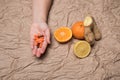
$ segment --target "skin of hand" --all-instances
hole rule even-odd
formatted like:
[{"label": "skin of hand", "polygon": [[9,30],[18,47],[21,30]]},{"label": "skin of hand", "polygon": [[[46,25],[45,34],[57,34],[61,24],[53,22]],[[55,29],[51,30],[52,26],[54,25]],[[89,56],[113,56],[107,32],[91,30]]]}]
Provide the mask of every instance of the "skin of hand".
[{"label": "skin of hand", "polygon": [[[40,55],[44,53],[46,49],[48,44],[50,44],[50,32],[49,28],[47,24],[47,20],[48,12],[50,8],[52,0],[33,0],[33,23],[31,27],[30,34],[30,39],[31,37],[30,42],[33,54],[38,57],[42,56]],[[33,45],[34,43],[34,35],[39,34],[39,33],[44,36],[44,40],[43,44],[41,48],[36,48],[38,47]]]},{"label": "skin of hand", "polygon": [[[35,23],[32,25],[30,34],[31,38],[31,44],[32,52],[35,56],[40,57],[42,53],[43,54],[44,53],[48,44],[50,44],[50,31],[47,24],[45,23],[47,22],[42,22],[38,24]],[[34,45],[34,35],[37,34],[39,33],[41,33],[39,34],[44,36],[44,40],[42,48],[36,48],[38,47]]]}]

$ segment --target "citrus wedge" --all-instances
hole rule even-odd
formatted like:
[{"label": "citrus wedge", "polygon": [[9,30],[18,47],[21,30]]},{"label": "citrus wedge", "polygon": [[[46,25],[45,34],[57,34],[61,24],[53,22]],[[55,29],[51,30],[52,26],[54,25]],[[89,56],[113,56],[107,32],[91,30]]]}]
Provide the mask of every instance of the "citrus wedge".
[{"label": "citrus wedge", "polygon": [[54,35],[55,39],[59,42],[65,42],[69,41],[72,37],[72,32],[70,28],[66,27],[62,27],[58,28],[56,31],[55,29]]},{"label": "citrus wedge", "polygon": [[82,58],[84,58],[88,56],[91,50],[90,44],[86,41],[79,41],[75,43],[74,48],[74,53],[77,57]]}]

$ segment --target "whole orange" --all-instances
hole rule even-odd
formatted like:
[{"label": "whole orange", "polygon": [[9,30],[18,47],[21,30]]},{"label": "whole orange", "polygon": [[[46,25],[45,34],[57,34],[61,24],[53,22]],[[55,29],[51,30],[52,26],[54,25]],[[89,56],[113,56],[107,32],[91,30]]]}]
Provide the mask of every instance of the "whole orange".
[{"label": "whole orange", "polygon": [[74,23],[71,29],[72,31],[73,36],[78,39],[84,39],[84,25],[82,21],[80,21],[75,23]]}]

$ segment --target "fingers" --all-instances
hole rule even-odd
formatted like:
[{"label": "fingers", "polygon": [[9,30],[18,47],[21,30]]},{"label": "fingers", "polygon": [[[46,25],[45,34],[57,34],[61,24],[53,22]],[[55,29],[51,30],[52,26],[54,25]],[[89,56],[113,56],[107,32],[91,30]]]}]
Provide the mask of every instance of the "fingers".
[{"label": "fingers", "polygon": [[47,46],[47,42],[45,41],[43,44],[42,48],[41,49],[41,50],[42,55],[45,51]]},{"label": "fingers", "polygon": [[[34,47],[33,45],[34,49],[33,47],[33,55],[37,56],[35,57],[40,57],[42,53],[43,54],[44,53],[42,49],[43,48],[38,48],[35,44],[34,46],[34,42],[33,42]],[[39,33],[38,31],[38,34],[43,35],[45,34],[42,32]],[[31,41],[32,40],[35,41],[34,40],[32,37]]]},{"label": "fingers", "polygon": [[48,28],[45,32],[47,40],[47,43],[50,44],[50,32]]},{"label": "fingers", "polygon": [[36,48],[32,50],[34,50],[33,53],[36,57],[40,57],[45,51],[47,46],[47,42],[45,41],[43,44],[42,48],[40,48],[34,47]]},{"label": "fingers", "polygon": [[41,56],[41,49],[39,47],[37,50],[36,56],[39,57]]},{"label": "fingers", "polygon": [[33,48],[34,52],[33,50],[34,55],[36,55],[36,57],[40,57],[45,51],[47,46],[47,42],[45,40],[42,47],[43,48],[37,48],[36,46],[34,50]]},{"label": "fingers", "polygon": [[37,48],[37,46],[34,46],[33,53],[33,55],[37,56],[35,57],[40,57],[42,53],[42,49],[41,48]]},{"label": "fingers", "polygon": [[47,46],[47,43],[48,45],[46,38],[47,40],[46,35],[44,35],[44,40],[41,50],[42,55],[45,51]]},{"label": "fingers", "polygon": [[34,46],[33,50],[31,51],[33,51],[33,55],[36,55],[37,50],[37,46]]}]

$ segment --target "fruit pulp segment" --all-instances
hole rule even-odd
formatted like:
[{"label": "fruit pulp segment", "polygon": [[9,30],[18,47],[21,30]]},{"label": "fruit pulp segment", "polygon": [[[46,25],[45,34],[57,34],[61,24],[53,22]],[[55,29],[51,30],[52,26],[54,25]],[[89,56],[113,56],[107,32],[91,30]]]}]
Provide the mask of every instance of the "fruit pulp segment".
[{"label": "fruit pulp segment", "polygon": [[76,47],[76,52],[82,56],[87,55],[85,54],[89,51],[86,49],[90,48],[88,46],[82,43]]}]

